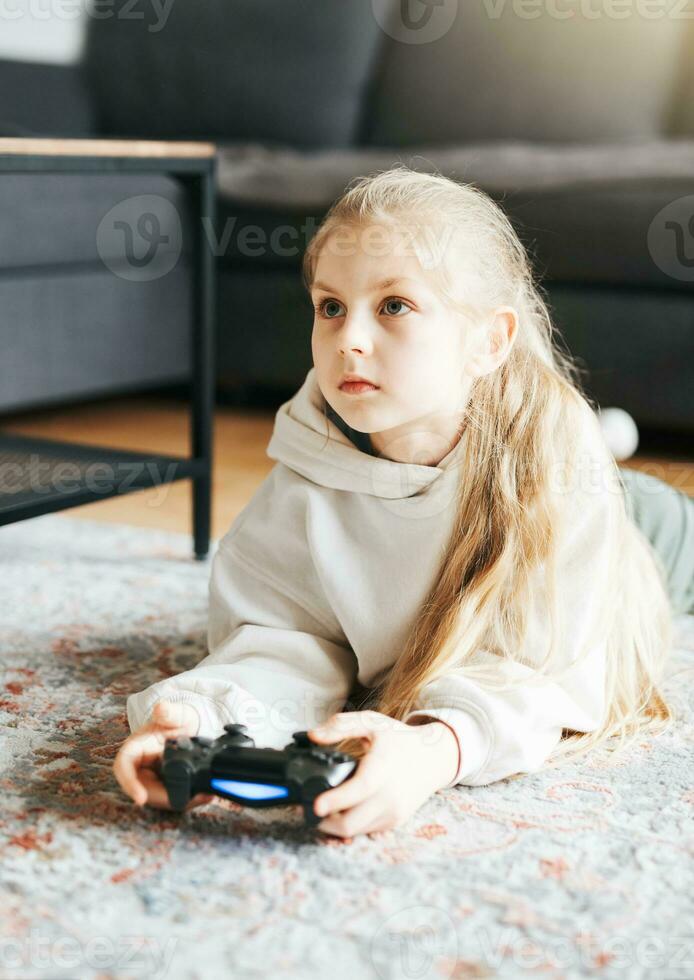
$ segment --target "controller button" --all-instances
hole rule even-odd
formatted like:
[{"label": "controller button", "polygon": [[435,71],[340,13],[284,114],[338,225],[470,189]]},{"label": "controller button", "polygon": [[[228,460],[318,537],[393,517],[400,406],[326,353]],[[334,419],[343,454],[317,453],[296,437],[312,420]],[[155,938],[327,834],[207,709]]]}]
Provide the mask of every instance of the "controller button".
[{"label": "controller button", "polygon": [[196,744],[203,747],[208,747],[212,745],[214,740],[210,738],[201,736],[193,736],[192,741]]},{"label": "controller button", "polygon": [[235,734],[244,733],[248,731],[247,726],[239,723],[229,723],[224,725],[224,731],[230,734]]}]

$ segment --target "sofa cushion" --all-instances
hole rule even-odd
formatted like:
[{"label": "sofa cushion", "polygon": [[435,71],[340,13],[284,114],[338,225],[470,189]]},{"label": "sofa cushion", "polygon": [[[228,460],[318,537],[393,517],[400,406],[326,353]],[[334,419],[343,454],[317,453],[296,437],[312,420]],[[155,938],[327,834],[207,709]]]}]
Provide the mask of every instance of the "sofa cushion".
[{"label": "sofa cushion", "polygon": [[167,276],[137,285],[114,275],[105,267],[74,267],[69,274],[56,275],[51,268],[0,276],[0,345],[0,411],[18,411],[50,404],[136,391],[189,378],[191,370],[192,271],[186,257]]},{"label": "sofa cushion", "polygon": [[[649,138],[675,134],[670,116],[677,103],[692,97],[678,81],[692,52],[691,21],[678,0],[643,3],[630,0],[450,0],[429,6],[430,19],[414,32],[402,27],[407,8],[422,10],[420,0],[404,0],[400,13],[392,24],[362,139],[370,145],[408,147],[413,143],[444,143],[506,139],[569,142]],[[646,6],[660,8],[654,15],[641,12]],[[672,6],[669,17],[662,8]]]},{"label": "sofa cushion", "polygon": [[[39,266],[126,260],[125,230],[115,227],[116,220],[126,221],[133,229],[132,250],[136,257],[142,257],[147,246],[137,233],[137,222],[143,206],[158,219],[158,242],[155,260],[174,247],[181,254],[191,251],[190,231],[192,218],[184,190],[178,181],[163,175],[129,174],[20,174],[4,173],[0,184],[0,265],[2,269]],[[110,226],[108,214],[115,208]]]},{"label": "sofa cushion", "polygon": [[[300,230],[308,211],[318,222],[329,206],[355,176],[401,163],[422,171],[438,171],[461,181],[474,183],[498,200],[508,213],[524,243],[536,253],[538,271],[555,280],[683,286],[687,280],[672,275],[675,259],[662,261],[677,245],[672,229],[666,227],[666,220],[678,220],[685,231],[694,203],[694,141],[652,141],[636,144],[539,144],[511,141],[453,146],[416,146],[404,153],[394,149],[329,150],[304,152],[285,147],[278,149],[254,143],[222,146],[219,151],[220,236],[226,221],[228,236],[223,252],[224,258],[250,257],[276,266],[298,261],[287,249],[269,247],[272,230],[295,228],[294,242],[305,242],[307,233]],[[239,230],[254,222],[254,207],[267,246],[255,252],[241,249]],[[289,232],[279,243],[292,245]],[[666,206],[675,214],[661,213]]]},{"label": "sofa cushion", "polygon": [[0,60],[0,136],[25,137],[59,136],[68,137],[85,137],[92,134],[94,123],[93,106],[81,67],[76,65],[60,65]]},{"label": "sofa cushion", "polygon": [[691,365],[694,360],[694,334],[691,295],[670,289],[638,288],[622,289],[578,284],[552,283],[549,288],[553,322],[573,354],[578,358],[590,391],[602,406],[619,406],[631,414],[639,424],[692,432],[694,428],[694,393],[691,382]]},{"label": "sofa cushion", "polygon": [[100,111],[98,126],[103,134],[151,138],[258,139],[300,146],[340,146],[352,144],[359,127],[365,92],[384,35],[371,10],[370,0],[189,0],[139,6],[135,18],[130,0],[117,0],[112,16],[89,19],[86,48],[86,65]]}]

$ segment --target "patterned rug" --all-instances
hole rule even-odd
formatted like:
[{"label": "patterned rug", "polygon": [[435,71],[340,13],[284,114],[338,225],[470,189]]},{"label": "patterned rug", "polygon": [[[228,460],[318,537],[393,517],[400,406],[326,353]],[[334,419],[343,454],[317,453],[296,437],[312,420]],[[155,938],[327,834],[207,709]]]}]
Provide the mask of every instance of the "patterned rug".
[{"label": "patterned rug", "polygon": [[194,665],[204,654],[209,562],[195,562],[189,536],[48,515],[0,529],[2,690],[0,697],[2,808],[0,815],[0,976],[7,978],[201,978],[417,978],[613,977],[679,980],[694,977],[694,671],[694,617],[679,617],[668,689],[681,717],[674,730],[639,746],[613,770],[599,753],[584,763],[477,788],[459,787],[438,792],[402,828],[373,837],[324,838],[305,828],[298,807],[253,812],[223,799],[182,815],[133,806],[112,777],[111,760],[128,731],[124,706],[127,693]]}]

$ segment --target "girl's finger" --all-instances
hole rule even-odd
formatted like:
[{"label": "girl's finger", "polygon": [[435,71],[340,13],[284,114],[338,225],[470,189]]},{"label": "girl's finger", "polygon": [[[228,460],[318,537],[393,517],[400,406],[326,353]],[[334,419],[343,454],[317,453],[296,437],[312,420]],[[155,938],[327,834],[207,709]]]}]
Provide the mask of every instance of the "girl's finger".
[{"label": "girl's finger", "polygon": [[378,732],[381,717],[384,725],[388,719],[384,714],[380,716],[375,712],[364,711],[360,712],[343,712],[335,714],[320,725],[308,730],[309,736],[317,741],[326,742],[335,742],[347,737],[357,737],[361,736],[370,737]]},{"label": "girl's finger", "polygon": [[[145,769],[142,773],[142,779],[145,785],[147,796],[146,804],[160,809],[173,810],[169,800],[168,793],[164,784],[159,776],[152,770]],[[186,811],[211,802],[214,797],[210,794],[198,793],[184,806]]]},{"label": "girl's finger", "polygon": [[216,797],[212,794],[198,793],[188,803],[185,808],[187,810],[198,806],[205,805],[213,801]]},{"label": "girl's finger", "polygon": [[152,710],[152,722],[158,727],[175,728],[184,724],[185,716],[185,709],[182,702],[171,702],[167,700],[157,701]]},{"label": "girl's finger", "polygon": [[168,729],[165,733],[153,730],[139,732],[129,737],[122,745],[114,761],[113,770],[118,781],[126,793],[132,797],[136,803],[142,803],[144,799],[144,786],[139,775],[143,769],[153,764],[162,755],[165,743],[165,738],[172,734]]},{"label": "girl's finger", "polygon": [[368,835],[378,835],[392,832],[394,828],[389,820],[383,819],[370,826],[365,828],[362,832]]},{"label": "girl's finger", "polygon": [[173,809],[168,798],[168,793],[165,786],[153,770],[149,769],[143,769],[140,775],[146,794],[145,803],[156,808],[171,810]]},{"label": "girl's finger", "polygon": [[314,802],[314,811],[317,815],[324,816],[353,807],[373,797],[377,791],[378,787],[376,783],[378,767],[374,755],[368,755],[359,760],[356,771],[344,782],[338,786],[319,795]]},{"label": "girl's finger", "polygon": [[351,808],[334,813],[320,822],[317,826],[320,831],[343,837],[351,837],[359,833],[364,833],[364,828],[374,825],[383,818],[383,800],[379,797],[374,796]]},{"label": "girl's finger", "polygon": [[113,768],[114,775],[124,791],[137,803],[142,805],[146,800],[146,793],[145,788],[139,777],[138,767],[143,755],[143,750],[141,744],[137,744],[139,740],[128,740],[122,745],[114,761]]}]

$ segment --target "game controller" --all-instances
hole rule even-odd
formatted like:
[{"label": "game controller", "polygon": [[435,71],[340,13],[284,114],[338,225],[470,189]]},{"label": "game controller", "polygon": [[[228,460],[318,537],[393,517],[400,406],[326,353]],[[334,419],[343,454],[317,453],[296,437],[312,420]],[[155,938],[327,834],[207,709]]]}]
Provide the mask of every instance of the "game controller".
[{"label": "game controller", "polygon": [[281,750],[257,747],[243,724],[226,724],[224,734],[215,739],[197,736],[168,739],[158,768],[173,810],[181,811],[197,793],[209,793],[230,799],[242,805],[256,808],[296,804],[302,805],[306,824],[314,826],[322,819],[314,813],[313,804],[316,797],[348,779],[357,767],[358,760],[353,756],[313,742],[306,731],[293,732],[293,741]]}]

